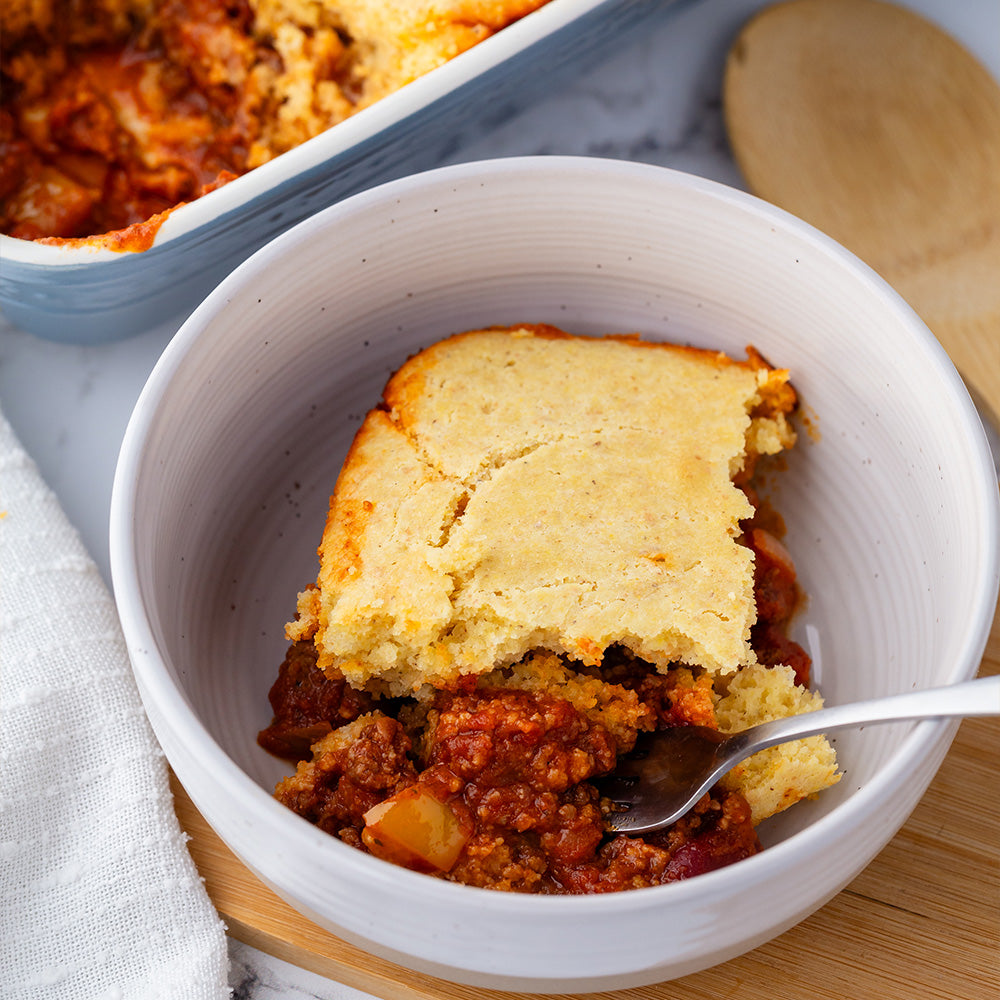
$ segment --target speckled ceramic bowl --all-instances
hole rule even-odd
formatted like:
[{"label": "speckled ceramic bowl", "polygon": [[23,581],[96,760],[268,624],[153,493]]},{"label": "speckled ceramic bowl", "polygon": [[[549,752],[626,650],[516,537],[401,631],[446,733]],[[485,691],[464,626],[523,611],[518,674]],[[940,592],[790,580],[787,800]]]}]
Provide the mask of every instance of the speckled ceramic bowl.
[{"label": "speckled ceramic bowl", "polygon": [[443,66],[341,124],[204,197],[174,211],[159,230],[152,248],[138,254],[44,245],[0,235],[0,305],[8,319],[24,329],[53,340],[92,343],[127,337],[190,310],[234,267],[269,240],[311,214],[361,190],[403,174],[432,166],[485,128],[500,123],[547,92],[565,74],[578,71],[601,52],[610,52],[649,19],[665,17],[692,0],[661,0],[657,3],[628,0],[554,0]]},{"label": "speckled ceramic bowl", "polygon": [[288,769],[255,746],[255,734],[271,718],[266,694],[286,645],[281,632],[301,585],[311,580],[329,492],[361,415],[377,401],[386,376],[416,349],[455,331],[492,324],[545,321],[583,335],[628,331],[740,353],[748,342],[791,372],[811,419],[774,495],[809,600],[795,627],[815,658],[820,687],[833,703],[958,681],[975,674],[997,594],[998,498],[986,439],[964,386],[940,346],[912,312],[877,276],[829,239],[777,209],[725,187],[659,168],[590,159],[543,158],[470,164],[404,179],[348,199],[279,237],[236,271],[198,308],[169,346],[140,398],[123,446],[114,492],[111,533],[115,593],[144,703],[167,756],[198,808],[239,857],[303,914],[355,943],[409,966],[463,982],[518,989],[570,991],[637,985],[687,974],[753,948],[805,917],[848,883],[899,829],[929,783],[952,739],[955,723],[901,723],[844,732],[835,739],[846,776],[837,786],[763,825],[764,852],[726,869],[663,887],[588,898],[522,897],[451,884],[385,864],[327,836],[270,798],[273,783]]}]

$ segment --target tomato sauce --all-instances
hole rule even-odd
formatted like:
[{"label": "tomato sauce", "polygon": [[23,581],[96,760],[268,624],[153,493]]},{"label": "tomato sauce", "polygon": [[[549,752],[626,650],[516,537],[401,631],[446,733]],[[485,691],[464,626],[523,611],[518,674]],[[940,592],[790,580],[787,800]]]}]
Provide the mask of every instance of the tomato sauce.
[{"label": "tomato sauce", "polygon": [[803,648],[786,635],[789,622],[801,602],[801,594],[797,584],[795,569],[788,554],[773,535],[761,529],[754,528],[748,533],[747,543],[755,552],[755,595],[758,612],[757,621],[751,630],[751,642],[761,663],[771,666],[782,663],[793,668],[797,684],[809,687],[812,661]]},{"label": "tomato sauce", "polygon": [[0,230],[21,239],[72,240],[108,234],[90,242],[115,250],[145,250],[169,211],[245,171],[247,152],[255,128],[245,70],[253,51],[247,33],[252,14],[244,0],[224,4],[213,0],[176,0],[158,6],[158,19],[125,37],[98,44],[31,38],[22,42],[13,58],[6,52],[3,67],[4,100],[0,116]]}]

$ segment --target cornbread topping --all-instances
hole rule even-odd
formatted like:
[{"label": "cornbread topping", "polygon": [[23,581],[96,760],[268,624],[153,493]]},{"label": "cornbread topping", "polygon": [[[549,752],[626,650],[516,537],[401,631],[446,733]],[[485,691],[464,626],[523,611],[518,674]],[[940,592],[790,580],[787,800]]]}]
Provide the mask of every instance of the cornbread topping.
[{"label": "cornbread topping", "polygon": [[281,801],[346,842],[401,864],[476,886],[534,892],[595,892],[657,884],[725,865],[760,850],[755,828],[763,819],[838,780],[833,750],[822,736],[775,748],[735,768],[679,825],[643,838],[605,836],[605,804],[589,780],[612,770],[643,730],[702,724],[727,731],[820,706],[821,698],[808,690],[809,656],[786,635],[798,592],[791,558],[757,513],[751,479],[757,460],[795,443],[790,418],[797,402],[786,372],[774,369],[751,350],[748,360],[627,337],[582,338],[543,325],[471,332],[447,339],[411,358],[387,383],[382,404],[368,415],[342,468],[323,535],[317,583],[300,593],[297,618],[286,627],[292,646],[270,695],[275,719],[259,738],[263,747],[301,763],[275,792]]},{"label": "cornbread topping", "polygon": [[739,523],[752,513],[748,499],[732,480],[761,449],[777,450],[794,440],[784,413],[762,410],[768,381],[782,382],[783,374],[706,352],[620,339],[569,338],[550,328],[524,328],[513,331],[487,331],[451,338],[413,358],[387,385],[384,407],[369,414],[355,441],[334,495],[322,544],[319,589],[304,593],[292,637],[315,634],[321,670],[334,666],[358,687],[378,678],[396,695],[516,661],[538,645],[593,666],[615,642],[663,668],[677,660],[718,673],[753,661],[749,632],[754,618],[752,551],[738,543]]}]

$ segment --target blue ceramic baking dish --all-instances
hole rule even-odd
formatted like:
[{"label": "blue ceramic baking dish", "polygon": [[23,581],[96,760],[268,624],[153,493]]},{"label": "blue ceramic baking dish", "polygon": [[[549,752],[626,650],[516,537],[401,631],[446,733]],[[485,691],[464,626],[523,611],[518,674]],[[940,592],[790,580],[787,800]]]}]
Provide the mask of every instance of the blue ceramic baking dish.
[{"label": "blue ceramic baking dish", "polygon": [[94,343],[123,338],[190,311],[236,265],[275,236],[311,214],[365,188],[434,165],[482,129],[510,117],[546,92],[558,77],[587,64],[588,56],[622,43],[647,19],[671,13],[692,0],[555,0],[439,68],[337,126],[196,201],[176,209],[162,225],[150,250],[120,254],[103,249],[51,246],[0,236],[0,307],[10,322],[42,337],[65,342]]}]

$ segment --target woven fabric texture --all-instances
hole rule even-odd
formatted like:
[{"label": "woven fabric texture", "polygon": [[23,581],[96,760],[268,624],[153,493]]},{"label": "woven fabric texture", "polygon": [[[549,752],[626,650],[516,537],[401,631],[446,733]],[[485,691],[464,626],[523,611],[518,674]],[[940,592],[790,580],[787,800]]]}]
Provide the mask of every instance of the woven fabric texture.
[{"label": "woven fabric texture", "polygon": [[165,761],[146,718],[133,677],[112,597],[57,502],[0,414],[0,904],[0,994],[8,1000],[111,999],[215,1000],[228,996],[225,930],[193,865],[173,809]]}]

